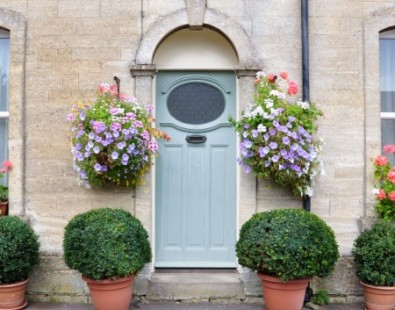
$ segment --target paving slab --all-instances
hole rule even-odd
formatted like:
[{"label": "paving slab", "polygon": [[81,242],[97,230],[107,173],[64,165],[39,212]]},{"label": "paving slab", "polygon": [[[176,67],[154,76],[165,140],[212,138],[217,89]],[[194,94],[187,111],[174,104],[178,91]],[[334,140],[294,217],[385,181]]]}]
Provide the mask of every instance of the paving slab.
[{"label": "paving slab", "polygon": [[[153,304],[139,304],[130,306],[128,310],[200,310],[265,310],[266,308],[260,304],[226,304],[204,303],[189,304],[185,303],[157,303]],[[90,304],[78,304],[56,303],[50,303],[30,302],[28,306],[24,309],[33,310],[94,310],[94,307]],[[364,310],[364,305],[360,303],[358,304],[333,304],[321,307],[322,310]],[[307,308],[303,308],[303,310],[307,310]]]}]

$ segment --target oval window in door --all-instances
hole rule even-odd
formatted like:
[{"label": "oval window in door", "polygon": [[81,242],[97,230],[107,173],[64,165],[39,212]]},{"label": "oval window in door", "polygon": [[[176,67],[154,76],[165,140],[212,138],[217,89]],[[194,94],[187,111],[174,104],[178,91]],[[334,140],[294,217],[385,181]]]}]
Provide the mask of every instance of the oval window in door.
[{"label": "oval window in door", "polygon": [[192,125],[201,125],[215,120],[221,116],[225,109],[225,99],[223,93],[217,88],[209,84],[198,82],[192,82],[183,84],[176,87],[172,90],[167,99],[167,107],[170,115],[180,122]]}]

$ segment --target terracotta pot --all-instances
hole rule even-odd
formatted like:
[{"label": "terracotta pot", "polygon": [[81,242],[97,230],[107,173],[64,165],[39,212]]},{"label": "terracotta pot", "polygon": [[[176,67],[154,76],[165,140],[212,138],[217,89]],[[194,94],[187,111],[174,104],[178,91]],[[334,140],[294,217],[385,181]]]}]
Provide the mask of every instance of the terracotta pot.
[{"label": "terracotta pot", "polygon": [[306,288],[307,288],[308,284],[311,279],[299,279],[295,280],[283,281],[276,277],[270,276],[260,273],[258,273],[258,277],[260,278],[262,282],[263,294],[265,303],[267,310],[301,310],[303,306]]},{"label": "terracotta pot", "polygon": [[389,287],[373,286],[360,282],[364,289],[365,305],[367,310],[391,310],[395,309],[395,286]]},{"label": "terracotta pot", "polygon": [[0,216],[3,216],[8,215],[8,201],[4,201],[6,202],[0,202]]},{"label": "terracotta pot", "polygon": [[114,280],[94,280],[87,278],[83,276],[83,280],[86,281],[89,288],[93,304],[96,310],[125,310],[129,309],[129,305],[131,301],[132,297],[132,288],[134,280],[134,276],[127,277]]},{"label": "terracotta pot", "polygon": [[29,279],[21,282],[11,284],[0,284],[0,310],[13,310],[22,309],[27,306],[27,302],[25,296],[27,286]]}]

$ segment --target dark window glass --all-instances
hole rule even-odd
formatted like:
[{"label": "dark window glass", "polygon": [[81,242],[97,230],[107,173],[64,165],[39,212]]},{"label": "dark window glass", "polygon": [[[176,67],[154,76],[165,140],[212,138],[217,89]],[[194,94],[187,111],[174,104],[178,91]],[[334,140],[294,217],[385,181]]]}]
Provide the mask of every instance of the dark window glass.
[{"label": "dark window glass", "polygon": [[167,105],[170,115],[180,122],[193,125],[201,125],[215,120],[224,112],[225,106],[225,99],[221,91],[215,87],[201,82],[193,82],[181,85],[172,90],[167,100]]}]

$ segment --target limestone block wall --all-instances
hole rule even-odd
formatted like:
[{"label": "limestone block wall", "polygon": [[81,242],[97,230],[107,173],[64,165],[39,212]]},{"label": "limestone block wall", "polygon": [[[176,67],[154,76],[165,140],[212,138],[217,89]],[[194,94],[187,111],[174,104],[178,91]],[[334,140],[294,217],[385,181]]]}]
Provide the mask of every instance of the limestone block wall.
[{"label": "limestone block wall", "polygon": [[[171,14],[182,13],[186,6],[186,0],[91,0],[83,2],[79,0],[0,0],[0,27],[11,30],[10,103],[10,159],[16,164],[10,175],[10,193],[11,213],[27,218],[40,236],[43,261],[30,288],[31,293],[43,299],[59,296],[64,300],[85,301],[86,289],[78,276],[61,264],[63,228],[75,214],[94,208],[111,206],[124,208],[139,216],[152,237],[152,199],[151,174],[146,177],[147,182],[135,192],[124,190],[88,190],[79,186],[71,166],[72,159],[68,138],[68,126],[66,116],[73,101],[93,99],[96,86],[101,82],[112,82],[114,76],[120,77],[122,92],[143,97],[145,103],[150,100],[152,77],[148,75],[137,83],[130,73],[129,67],[134,64],[142,41],[150,30]],[[311,100],[316,101],[325,114],[319,125],[319,133],[325,141],[324,157],[326,174],[318,181],[312,201],[312,212],[322,216],[335,231],[343,256],[335,275],[346,274],[341,285],[349,287],[345,292],[350,295],[359,294],[349,257],[353,241],[359,233],[366,218],[374,216],[371,189],[371,171],[369,159],[380,151],[378,44],[378,31],[395,24],[395,0],[309,0]],[[221,0],[207,0],[206,7],[227,17],[218,27],[226,27],[230,22],[237,23],[253,45],[258,59],[251,59],[251,63],[260,63],[267,72],[285,70],[300,84],[301,74],[300,0],[225,1]],[[300,207],[302,203],[283,190],[275,188],[269,183],[251,178],[238,189],[248,201],[249,210],[239,210],[239,227],[253,212],[283,207]],[[239,108],[247,105],[245,79],[239,86]],[[317,284],[325,286],[332,294],[341,294],[341,290],[324,281]],[[150,267],[141,277],[149,279]]]}]

